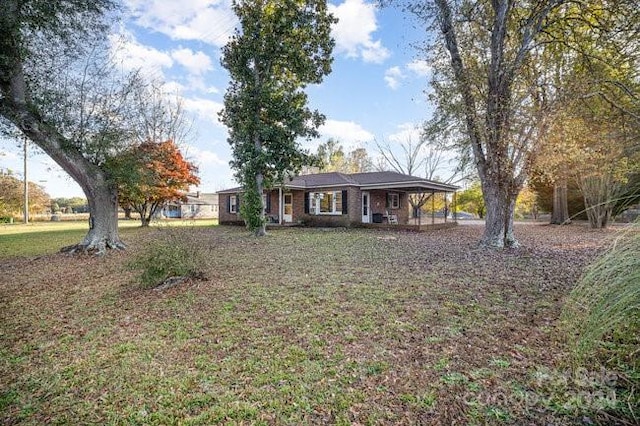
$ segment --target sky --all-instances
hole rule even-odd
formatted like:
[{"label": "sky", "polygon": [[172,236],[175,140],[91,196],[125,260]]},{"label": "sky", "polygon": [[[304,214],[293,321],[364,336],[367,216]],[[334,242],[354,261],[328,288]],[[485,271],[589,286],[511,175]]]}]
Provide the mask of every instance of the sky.
[{"label": "sky", "polygon": [[[347,151],[360,147],[366,148],[372,157],[376,157],[376,140],[398,147],[409,138],[418,139],[417,126],[430,116],[433,110],[426,97],[430,72],[427,63],[421,59],[415,46],[426,37],[425,30],[409,15],[396,8],[381,8],[365,0],[332,0],[329,10],[340,20],[331,30],[336,43],[332,71],[321,84],[307,87],[310,106],[326,115],[326,122],[320,129],[321,138],[311,141],[301,141],[303,147],[315,152],[317,146],[330,138],[337,139]],[[207,193],[236,186],[230,166],[231,150],[227,142],[227,128],[218,121],[218,112],[223,108],[223,96],[229,81],[228,73],[220,64],[221,50],[239,23],[226,0],[123,0],[126,7],[125,17],[114,29],[109,38],[110,45],[125,68],[133,70],[139,68],[148,76],[165,82],[165,88],[182,96],[185,110],[194,123],[194,135],[181,145],[184,155],[199,167],[200,186],[192,189]],[[84,196],[80,187],[43,152],[32,147],[27,159],[28,179],[44,187],[51,198]],[[0,139],[0,169],[11,169],[19,178],[23,176],[23,152],[21,142]]]}]

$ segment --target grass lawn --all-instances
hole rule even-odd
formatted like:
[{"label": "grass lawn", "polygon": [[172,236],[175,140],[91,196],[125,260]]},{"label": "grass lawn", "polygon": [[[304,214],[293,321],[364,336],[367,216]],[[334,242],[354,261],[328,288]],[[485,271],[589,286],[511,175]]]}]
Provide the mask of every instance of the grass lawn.
[{"label": "grass lawn", "polygon": [[[0,259],[12,256],[36,256],[46,254],[52,254],[58,252],[60,248],[80,242],[82,238],[88,231],[88,220],[80,221],[40,222],[32,222],[28,224],[0,224]],[[217,224],[217,220],[168,220],[156,222],[151,226],[194,226],[199,227]],[[120,220],[119,225],[121,236],[126,239],[130,233],[136,233],[141,223],[137,220]]]},{"label": "grass lawn", "polygon": [[[595,392],[615,396],[615,378],[600,370],[572,373],[567,361],[567,349],[558,321],[564,298],[585,267],[606,245],[611,232],[592,232],[583,227],[519,226],[515,229],[524,249],[489,253],[475,248],[483,227],[468,225],[421,234],[354,230],[287,229],[271,231],[263,240],[251,237],[240,227],[122,230],[128,250],[101,257],[28,254],[8,257],[7,251],[0,252],[0,418],[3,424],[176,424],[195,425],[228,424],[571,424],[605,419],[611,403]],[[187,244],[205,260],[201,266],[207,280],[193,281],[162,291],[142,289],[125,265],[136,254],[168,232],[178,232]],[[8,234],[0,230],[0,247],[6,247]],[[41,239],[22,235],[22,244]]]}]

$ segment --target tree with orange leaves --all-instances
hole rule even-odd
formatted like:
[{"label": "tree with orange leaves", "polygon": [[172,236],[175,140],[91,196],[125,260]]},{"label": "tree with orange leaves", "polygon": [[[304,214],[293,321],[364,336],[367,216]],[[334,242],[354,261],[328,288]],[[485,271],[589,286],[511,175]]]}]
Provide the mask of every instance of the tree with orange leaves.
[{"label": "tree with orange leaves", "polygon": [[165,203],[185,199],[185,193],[191,185],[196,185],[201,182],[197,174],[198,168],[190,162],[185,160],[176,144],[172,140],[159,143],[149,141],[137,145],[115,159],[110,168],[117,183],[119,204],[123,206],[129,206],[140,215],[142,227],[148,226],[152,218]]}]

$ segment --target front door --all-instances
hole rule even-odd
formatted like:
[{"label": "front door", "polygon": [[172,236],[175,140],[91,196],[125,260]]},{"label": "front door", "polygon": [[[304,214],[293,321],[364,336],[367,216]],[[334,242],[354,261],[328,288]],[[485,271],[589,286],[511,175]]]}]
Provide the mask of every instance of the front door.
[{"label": "front door", "polygon": [[362,223],[370,223],[371,221],[370,204],[370,196],[369,192],[362,192]]},{"label": "front door", "polygon": [[293,220],[292,214],[293,210],[292,201],[292,195],[291,193],[287,193],[283,195],[284,200],[283,203],[283,222],[292,222]]}]

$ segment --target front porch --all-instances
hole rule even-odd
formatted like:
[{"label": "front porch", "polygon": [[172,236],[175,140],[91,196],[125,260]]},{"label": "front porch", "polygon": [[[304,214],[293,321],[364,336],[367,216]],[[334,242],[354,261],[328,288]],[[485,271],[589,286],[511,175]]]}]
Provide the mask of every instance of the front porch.
[{"label": "front porch", "polygon": [[452,228],[458,226],[458,222],[452,219],[434,218],[430,218],[429,221],[424,220],[420,221],[412,218],[407,221],[407,223],[399,224],[395,224],[386,222],[382,223],[363,223],[358,226],[362,228],[384,230],[408,231],[417,232],[422,232]]}]

